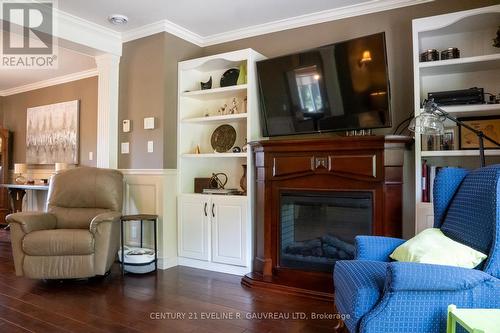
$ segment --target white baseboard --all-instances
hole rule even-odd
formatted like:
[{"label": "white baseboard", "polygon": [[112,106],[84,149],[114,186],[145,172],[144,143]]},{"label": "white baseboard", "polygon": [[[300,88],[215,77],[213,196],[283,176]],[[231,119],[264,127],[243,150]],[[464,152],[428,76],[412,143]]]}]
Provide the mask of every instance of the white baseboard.
[{"label": "white baseboard", "polygon": [[201,269],[213,271],[230,274],[242,276],[252,271],[247,267],[235,266],[204,261],[182,257],[178,257],[177,261],[179,266],[184,266]]},{"label": "white baseboard", "polygon": [[164,270],[170,268],[174,267],[178,265],[178,258],[176,257],[172,257],[174,258],[159,258],[158,261],[158,269]]}]

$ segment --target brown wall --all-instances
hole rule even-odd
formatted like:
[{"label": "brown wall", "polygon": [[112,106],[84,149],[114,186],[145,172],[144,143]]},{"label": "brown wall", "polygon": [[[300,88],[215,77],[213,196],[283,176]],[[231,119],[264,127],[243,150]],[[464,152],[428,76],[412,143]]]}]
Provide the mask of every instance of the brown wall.
[{"label": "brown wall", "polygon": [[[3,106],[2,110],[3,114],[3,126],[13,132],[13,153],[12,162],[19,163],[25,162],[26,138],[26,112],[27,108],[80,99],[80,164],[87,166],[96,166],[97,108],[97,77],[89,78],[58,85],[35,90],[3,97],[1,101]],[[89,162],[89,152],[93,152],[94,156],[93,160]]]},{"label": "brown wall", "polygon": [[[498,4],[499,0],[437,0],[434,2],[340,20],[294,29],[234,41],[204,48],[204,56],[246,48],[251,48],[268,57],[273,57],[291,53],[379,32],[385,31],[387,44],[389,75],[391,83],[393,123],[394,127],[411,113],[413,108],[413,74],[412,51],[412,19]],[[380,132],[389,132],[388,129]]]},{"label": "brown wall", "polygon": [[[176,168],[177,76],[177,62],[184,60],[251,47],[269,58],[320,46],[343,40],[385,31],[386,35],[390,78],[391,82],[393,121],[394,127],[411,113],[413,108],[413,79],[411,23],[412,19],[497,4],[499,0],[436,0],[434,2],[351,18],[283,31],[201,48],[167,33],[162,33],[125,43],[123,47],[123,54],[120,65],[120,126],[119,142],[130,141],[130,155],[119,154],[119,168]],[[156,130],[146,131],[142,129],[143,118],[147,116],[156,116],[158,126]],[[121,133],[121,123],[123,119],[132,119],[132,133]],[[154,140],[155,151],[152,155],[146,152],[147,140]],[[391,129],[378,131],[387,134]]]},{"label": "brown wall", "polygon": [[164,139],[165,143],[164,156],[164,168],[176,168],[177,162],[177,122],[178,76],[178,62],[189,59],[197,58],[202,56],[203,49],[197,46],[187,42],[170,34],[164,33],[166,56],[167,61],[165,71],[166,88],[165,93],[166,100],[164,125],[165,123],[165,130]]},{"label": "brown wall", "polygon": [[[152,36],[135,40],[124,44],[120,66],[119,126],[119,148],[121,142],[130,142],[130,154],[119,154],[119,168],[126,169],[132,168],[139,169],[146,168],[150,169],[176,168],[177,92],[177,63],[183,59],[201,56],[202,49],[181,39],[166,33],[159,33]],[[143,117],[156,117],[156,130],[143,130]],[[129,133],[123,133],[121,124],[124,119],[130,119],[133,127]],[[147,141],[154,141],[154,153],[147,153]]]}]

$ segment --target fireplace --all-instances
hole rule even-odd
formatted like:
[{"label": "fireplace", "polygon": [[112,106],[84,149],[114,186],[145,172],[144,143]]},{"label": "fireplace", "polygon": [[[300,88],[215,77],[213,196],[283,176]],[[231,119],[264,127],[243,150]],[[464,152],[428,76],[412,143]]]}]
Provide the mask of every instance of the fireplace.
[{"label": "fireplace", "polygon": [[254,252],[253,271],[242,278],[242,285],[255,288],[266,288],[323,299],[332,300],[334,289],[332,273],[337,260],[348,260],[354,257],[354,239],[356,235],[378,235],[401,237],[403,168],[404,149],[411,139],[399,136],[368,136],[364,137],[345,137],[304,140],[270,140],[251,143],[255,163],[254,218]]},{"label": "fireplace", "polygon": [[368,192],[330,192],[301,191],[297,192],[281,192],[280,226],[279,266],[310,271],[327,272],[332,272],[336,260],[348,260],[354,258],[354,239],[356,235],[371,234],[372,216],[372,194]]}]

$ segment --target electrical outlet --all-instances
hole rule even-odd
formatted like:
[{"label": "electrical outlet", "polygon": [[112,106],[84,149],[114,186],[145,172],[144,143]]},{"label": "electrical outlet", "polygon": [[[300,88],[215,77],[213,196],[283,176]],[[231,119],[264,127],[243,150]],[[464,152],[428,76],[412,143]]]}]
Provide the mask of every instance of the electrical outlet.
[{"label": "electrical outlet", "polygon": [[153,141],[148,141],[147,144],[147,152],[149,153],[153,153],[154,149],[154,146]]},{"label": "electrical outlet", "polygon": [[89,152],[89,156],[88,154],[89,158],[88,156],[90,162],[91,161],[93,160],[93,152]]}]

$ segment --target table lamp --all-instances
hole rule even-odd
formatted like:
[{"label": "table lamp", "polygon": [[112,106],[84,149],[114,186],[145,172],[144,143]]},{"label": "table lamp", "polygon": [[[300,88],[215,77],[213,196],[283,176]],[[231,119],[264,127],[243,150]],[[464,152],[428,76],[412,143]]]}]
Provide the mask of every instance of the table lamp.
[{"label": "table lamp", "polygon": [[444,121],[448,119],[460,126],[465,128],[477,135],[479,142],[480,166],[485,167],[484,141],[485,139],[500,147],[500,144],[493,139],[484,134],[482,131],[472,127],[452,116],[436,104],[432,98],[428,100],[424,101],[424,111],[419,115],[413,118],[409,125],[408,129],[416,133],[427,135],[440,135],[444,134]]},{"label": "table lamp", "polygon": [[26,184],[26,178],[22,175],[27,172],[27,164],[23,163],[15,163],[14,166],[14,174],[16,175],[15,182],[18,184]]}]

